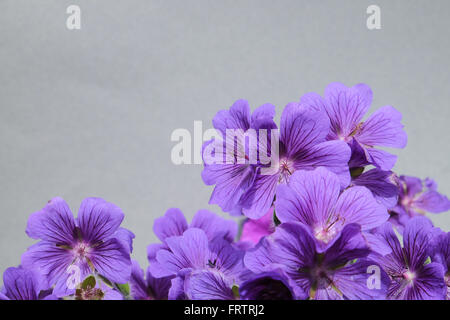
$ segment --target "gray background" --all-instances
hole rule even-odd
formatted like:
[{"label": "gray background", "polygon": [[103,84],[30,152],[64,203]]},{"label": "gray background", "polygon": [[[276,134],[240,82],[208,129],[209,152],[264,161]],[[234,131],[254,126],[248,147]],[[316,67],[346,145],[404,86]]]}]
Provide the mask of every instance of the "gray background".
[{"label": "gray background", "polygon": [[[193,120],[201,120],[210,128],[212,116],[220,109],[226,108],[239,98],[246,98],[253,108],[269,101],[277,106],[278,117],[284,105],[310,91],[322,92],[329,82],[340,81],[348,85],[365,82],[375,91],[372,111],[389,103],[402,112],[409,140],[407,148],[395,153],[400,156],[395,169],[399,173],[436,178],[443,193],[450,194],[448,127],[449,110],[450,1],[312,1],[229,1],[145,1],[141,0],[101,1],[34,1],[0,0],[0,271],[20,263],[20,255],[33,241],[24,232],[28,216],[43,207],[51,197],[60,196],[66,199],[75,213],[84,197],[99,196],[120,206],[127,215],[123,225],[136,233],[134,257],[146,265],[146,246],[155,240],[152,230],[153,220],[171,207],[180,207],[190,219],[199,208],[207,208],[220,213],[219,207],[207,205],[211,189],[201,182],[201,165],[174,166],[170,159],[172,131],[177,128],[193,129]],[[66,30],[66,6],[77,3],[82,9],[82,29],[77,31]],[[366,28],[366,7],[375,2],[382,9],[382,30],[370,31]],[[434,223],[446,230],[450,229],[449,213],[432,216]]]}]

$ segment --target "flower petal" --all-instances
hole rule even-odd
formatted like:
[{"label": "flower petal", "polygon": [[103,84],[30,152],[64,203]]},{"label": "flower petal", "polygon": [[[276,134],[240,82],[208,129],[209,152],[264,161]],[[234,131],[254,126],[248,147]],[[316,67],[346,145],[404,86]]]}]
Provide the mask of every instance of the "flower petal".
[{"label": "flower petal", "polygon": [[129,252],[116,238],[112,238],[96,246],[89,256],[92,263],[101,275],[102,275],[111,281],[117,283],[126,283],[130,279],[131,273],[131,262]]},{"label": "flower petal", "polygon": [[390,106],[386,106],[379,109],[370,116],[362,125],[355,135],[358,142],[368,146],[380,146],[398,148],[405,148],[407,141],[407,137],[406,133],[403,129],[401,122],[402,117],[400,112]]},{"label": "flower petal", "polygon": [[360,225],[363,231],[372,229],[381,225],[389,219],[389,215],[385,207],[377,203],[370,191],[364,187],[356,186],[345,190],[340,196],[333,211],[333,218],[345,221],[345,224],[356,223]]},{"label": "flower petal", "polygon": [[428,190],[423,193],[416,198],[413,203],[413,206],[416,208],[427,211],[427,212],[436,213],[446,212],[446,211],[450,210],[450,200],[446,196],[441,194],[436,191]]},{"label": "flower petal", "polygon": [[304,95],[300,98],[300,105],[310,108],[316,111],[323,112],[326,110],[326,103],[324,99],[318,94],[313,92],[311,92]]},{"label": "flower petal", "polygon": [[22,256],[21,262],[24,267],[28,269],[32,269],[42,274],[47,278],[49,285],[53,285],[61,278],[65,276],[68,277],[69,273],[68,269],[72,264],[74,260],[73,254],[68,250],[58,247],[54,244],[49,242],[42,241],[28,248],[28,249]]},{"label": "flower petal", "polygon": [[232,242],[236,236],[238,230],[238,226],[236,222],[232,220],[228,220],[224,219],[217,215],[207,210],[199,210],[195,215],[190,225],[191,228],[198,228],[204,230],[209,240],[211,240],[217,237],[224,239],[228,241]]},{"label": "flower petal", "polygon": [[338,198],[340,188],[339,181],[336,175],[321,167],[313,171],[296,171],[291,177],[288,185],[280,185],[277,189],[277,198],[275,206],[277,218],[282,222],[298,221],[313,228],[318,223],[325,223]]},{"label": "flower petal", "polygon": [[264,216],[257,220],[249,219],[246,220],[243,225],[242,232],[240,239],[240,241],[248,242],[253,244],[257,244],[261,238],[270,234],[274,232],[275,228],[273,219],[274,209],[275,208],[271,207]]},{"label": "flower petal", "polygon": [[406,225],[403,234],[404,251],[408,266],[413,270],[419,269],[425,262],[428,256],[429,244],[432,236],[431,231],[433,227],[431,223],[427,218],[423,217],[413,217]]},{"label": "flower petal", "polygon": [[228,280],[221,273],[202,270],[189,274],[186,278],[184,283],[185,285],[185,292],[188,299],[195,300],[233,300],[234,296],[232,290],[233,283]]},{"label": "flower petal", "polygon": [[135,235],[129,230],[125,228],[120,228],[115,232],[114,237],[114,238],[118,239],[122,244],[124,247],[128,249],[130,253],[133,251],[133,240],[135,237]]},{"label": "flower petal", "polygon": [[359,84],[351,88],[349,88],[340,83],[332,83],[325,89],[326,111],[331,121],[332,137],[334,139],[344,138],[349,136],[362,119],[364,115],[368,110],[372,101],[372,91],[366,84]]},{"label": "flower petal", "polygon": [[255,178],[255,170],[252,166],[246,165],[224,164],[206,165],[202,173],[203,181],[213,181],[216,185],[210,199],[209,203],[218,205],[226,212],[232,211],[238,204],[240,199],[244,192],[250,188]]},{"label": "flower petal", "polygon": [[377,168],[375,168],[363,173],[352,181],[353,184],[359,186],[363,186],[369,189],[372,193],[378,202],[383,204],[386,208],[390,209],[397,203],[399,191],[398,186],[394,183],[393,178],[394,173],[391,171],[383,171]]},{"label": "flower petal", "polygon": [[271,104],[267,103],[255,109],[251,116],[251,127],[255,129],[275,129],[276,125],[273,119],[275,116],[275,106]]},{"label": "flower petal", "polygon": [[229,110],[222,110],[217,113],[213,119],[213,125],[215,129],[220,130],[224,138],[226,134],[226,129],[241,129],[246,130],[250,128],[250,108],[247,101],[243,100],[237,100],[230,108]]},{"label": "flower petal", "polygon": [[88,242],[94,244],[107,239],[113,235],[118,229],[124,217],[124,215],[121,209],[113,204],[99,198],[87,198],[81,203],[77,219],[78,225],[81,231],[83,239]]},{"label": "flower petal", "polygon": [[364,147],[364,151],[368,162],[372,164],[380,169],[384,171],[388,171],[392,169],[394,166],[397,160],[397,156],[383,150],[376,149],[374,148],[370,148]]},{"label": "flower petal", "polygon": [[37,280],[32,272],[28,270],[21,268],[16,268],[13,267],[6,269],[3,275],[3,279],[4,285],[6,292],[6,296],[13,300],[38,300],[39,289],[38,285]]},{"label": "flower petal", "polygon": [[278,183],[278,175],[264,175],[258,174],[255,179],[253,185],[245,192],[240,201],[244,215],[252,219],[258,219],[262,217],[272,205],[274,200],[275,193],[276,187]]},{"label": "flower petal", "polygon": [[[387,290],[390,284],[390,279],[386,273],[376,262],[365,259],[360,259],[354,263],[337,270],[333,277],[333,283],[342,293],[346,299],[355,300],[385,300]],[[374,281],[372,283],[372,277]]]},{"label": "flower petal", "polygon": [[153,230],[155,234],[160,240],[164,242],[166,238],[174,236],[181,236],[185,230],[187,230],[188,226],[187,222],[183,214],[180,209],[174,208],[170,208],[172,209],[167,210],[164,216],[159,218],[155,219],[153,227]]},{"label": "flower petal", "polygon": [[285,149],[281,151],[285,154],[287,158],[295,158],[297,154],[305,150],[307,150],[316,144],[324,142],[329,129],[329,121],[325,116],[321,117],[317,117],[317,112],[306,107],[302,106],[298,103],[290,103],[284,108],[281,118],[281,126],[280,139]]},{"label": "flower petal", "polygon": [[29,237],[36,239],[40,239],[58,244],[63,244],[70,245],[74,242],[75,236],[75,221],[71,212],[66,202],[61,198],[54,198],[48,202],[48,203],[42,210],[32,214],[28,221],[26,232]]},{"label": "flower petal", "polygon": [[165,250],[159,250],[157,254],[157,261],[169,271],[173,274],[176,275],[180,270],[188,268],[203,268],[207,265],[207,261],[209,253],[208,244],[208,238],[203,230],[195,228],[189,228],[182,236],[174,237],[170,237],[165,240],[171,251]]},{"label": "flower petal", "polygon": [[294,168],[297,170],[312,170],[318,167],[324,167],[339,176],[341,187],[346,188],[350,182],[350,177],[348,164],[351,154],[351,150],[345,142],[341,141],[328,141],[316,145],[310,148],[298,156],[294,161]]}]

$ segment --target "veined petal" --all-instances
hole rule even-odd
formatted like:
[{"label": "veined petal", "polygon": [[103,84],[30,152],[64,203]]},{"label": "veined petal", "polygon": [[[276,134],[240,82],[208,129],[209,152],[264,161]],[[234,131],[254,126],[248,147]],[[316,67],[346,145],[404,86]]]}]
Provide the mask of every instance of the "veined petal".
[{"label": "veined petal", "polygon": [[165,250],[159,250],[157,254],[157,261],[175,275],[182,269],[191,268],[195,269],[200,268],[200,269],[206,267],[209,253],[208,244],[208,238],[203,230],[195,228],[190,228],[184,232],[183,236],[174,237],[170,237],[165,240],[171,251]]},{"label": "veined petal", "polygon": [[129,252],[116,238],[112,238],[96,246],[90,255],[90,260],[99,273],[111,281],[118,283],[126,283],[130,279],[131,271],[131,262]]},{"label": "veined petal", "polygon": [[99,198],[87,198],[81,203],[77,219],[78,225],[81,231],[83,239],[91,244],[95,244],[111,237],[118,229],[124,217],[124,215],[121,209],[113,204]]},{"label": "veined petal", "polygon": [[247,101],[243,100],[237,100],[230,108],[229,110],[222,110],[217,113],[213,119],[213,124],[214,128],[221,131],[224,138],[226,133],[226,129],[240,129],[247,130],[250,126],[250,108]]},{"label": "veined petal", "polygon": [[355,138],[361,143],[368,146],[380,146],[398,148],[405,148],[407,141],[407,137],[406,133],[403,129],[401,122],[402,117],[400,112],[390,106],[386,106],[379,109],[370,116],[362,125],[355,135]]},{"label": "veined petal", "polygon": [[431,235],[431,230],[433,227],[431,223],[427,218],[423,217],[415,217],[410,220],[406,225],[403,234],[404,251],[407,261],[408,267],[413,270],[419,269],[425,262],[428,255],[427,255],[432,234]]},{"label": "veined petal", "polygon": [[388,209],[392,208],[397,202],[399,192],[398,187],[393,181],[393,177],[394,173],[390,171],[383,171],[377,168],[375,168],[363,173],[352,181],[353,185],[363,186],[367,188],[371,191],[375,198],[378,202],[383,204]]},{"label": "veined petal", "polygon": [[133,240],[135,237],[135,235],[129,230],[125,228],[120,228],[115,232],[114,237],[114,238],[118,239],[122,244],[124,247],[128,249],[130,253],[133,251]]},{"label": "veined petal", "polygon": [[11,267],[6,270],[3,275],[4,288],[6,292],[6,296],[13,300],[37,300],[39,292],[39,285],[36,279],[31,271],[20,268]]},{"label": "veined petal", "polygon": [[228,280],[222,273],[205,270],[201,270],[192,273],[187,276],[184,283],[185,287],[185,292],[188,299],[195,300],[233,300],[234,296],[232,290],[233,283]]},{"label": "veined petal", "polygon": [[144,273],[142,269],[140,267],[137,261],[133,260],[132,261],[132,265],[130,281],[129,280],[130,286],[130,295],[136,300],[144,300],[148,298],[147,287],[144,277]]},{"label": "veined petal", "polygon": [[372,164],[380,169],[384,171],[388,171],[392,169],[394,166],[397,160],[397,156],[383,150],[368,147],[364,147],[364,151],[368,162]]},{"label": "veined petal", "polygon": [[445,212],[450,210],[450,200],[446,196],[441,194],[436,191],[432,190],[428,190],[423,193],[419,195],[416,199],[414,199],[413,205],[414,207],[428,212],[435,213]]},{"label": "veined petal", "polygon": [[355,300],[384,300],[386,296],[387,290],[390,284],[390,279],[386,273],[376,262],[365,259],[360,259],[356,262],[337,270],[333,278],[333,283],[345,297],[346,299]]},{"label": "veined petal", "polygon": [[334,209],[331,220],[345,221],[345,224],[356,223],[360,225],[363,231],[372,229],[381,225],[389,219],[389,215],[385,207],[377,203],[370,191],[364,187],[356,186],[345,190],[340,196]]},{"label": "veined petal", "polygon": [[160,278],[154,277],[149,268],[147,268],[146,278],[147,282],[147,287],[151,297],[154,299],[159,300],[166,300],[168,299],[168,295],[171,285],[171,281],[173,277],[174,276]]},{"label": "veined petal", "polygon": [[251,127],[255,129],[272,129],[276,128],[276,125],[273,119],[275,116],[275,106],[271,104],[267,103],[255,109],[251,116]]},{"label": "veined petal", "polygon": [[62,244],[71,245],[74,241],[76,236],[75,233],[75,221],[71,212],[66,202],[61,198],[54,198],[48,202],[48,203],[42,210],[32,214],[28,221],[26,232],[29,236],[35,239],[40,239],[58,244]]},{"label": "veined petal", "polygon": [[314,228],[317,224],[325,223],[337,201],[340,189],[339,181],[336,175],[323,168],[319,168],[313,171],[296,171],[291,177],[288,185],[280,185],[277,190],[277,198],[275,206],[278,219],[283,222],[297,221]]},{"label": "veined petal", "polygon": [[345,138],[349,136],[360,122],[370,106],[372,99],[372,91],[366,84],[359,84],[351,88],[349,88],[340,83],[332,83],[325,89],[326,110],[331,122],[332,138],[335,139]]},{"label": "veined petal", "polygon": [[317,116],[317,112],[306,107],[301,106],[299,103],[290,103],[284,108],[281,118],[281,125],[280,140],[285,148],[284,153],[287,158],[296,158],[296,155],[306,149],[306,150],[319,143],[324,142],[329,129],[329,121],[326,116],[320,117]]},{"label": "veined petal", "polygon": [[209,240],[211,240],[217,237],[224,239],[228,241],[232,242],[236,236],[238,230],[238,226],[236,222],[232,220],[228,220],[224,219],[217,215],[207,210],[199,210],[195,215],[190,225],[191,228],[195,228],[202,229],[206,234]]},{"label": "veined petal", "polygon": [[341,141],[327,141],[313,146],[297,156],[294,160],[294,168],[297,170],[312,170],[319,167],[324,167],[336,174],[339,178],[341,187],[344,188],[348,186],[350,182],[350,177],[348,164],[351,154],[351,150],[345,142]]},{"label": "veined petal", "polygon": [[240,201],[244,215],[252,219],[258,219],[262,217],[269,209],[271,207],[274,200],[275,192],[279,177],[278,174],[272,175],[264,175],[258,174],[256,177],[254,182],[250,188],[245,192]]},{"label": "veined petal", "polygon": [[180,209],[174,208],[170,208],[172,209],[167,210],[164,216],[159,218],[155,219],[153,227],[153,230],[155,234],[160,240],[164,242],[166,238],[174,236],[182,236],[183,232],[187,230],[188,226],[187,222],[183,214]]},{"label": "veined petal", "polygon": [[36,270],[47,278],[49,285],[54,285],[60,277],[61,279],[65,274],[67,278],[70,272],[69,268],[75,260],[73,253],[50,242],[41,241],[28,248],[28,249],[22,256],[21,262],[24,267],[28,269]]},{"label": "veined petal", "polygon": [[352,260],[366,257],[371,252],[364,239],[361,233],[361,227],[357,224],[353,223],[345,226],[338,237],[333,244],[329,247],[325,253],[323,264],[332,269],[340,266]]},{"label": "veined petal", "polygon": [[202,173],[202,176],[215,176],[216,185],[210,199],[209,203],[218,205],[226,212],[233,210],[237,206],[240,199],[244,192],[250,188],[255,178],[255,171],[253,167],[248,165],[237,165],[218,164],[214,165],[210,165],[205,167]]},{"label": "veined petal", "polygon": [[311,92],[304,95],[300,98],[300,105],[310,108],[316,111],[322,112],[326,111],[326,101],[319,94],[312,92]]},{"label": "veined petal", "polygon": [[276,253],[274,252],[273,245],[267,238],[262,238],[258,244],[253,248],[249,250],[245,254],[244,259],[244,263],[247,268],[251,271],[255,273],[259,273],[267,271],[271,269],[271,265],[275,263],[277,259],[275,256]]}]

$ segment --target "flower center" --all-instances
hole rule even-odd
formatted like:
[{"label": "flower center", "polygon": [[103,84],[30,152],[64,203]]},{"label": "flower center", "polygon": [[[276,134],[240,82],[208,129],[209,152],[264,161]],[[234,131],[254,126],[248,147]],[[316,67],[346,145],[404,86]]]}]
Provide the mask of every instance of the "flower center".
[{"label": "flower center", "polygon": [[332,226],[333,224],[330,225],[326,227],[319,227],[314,230],[314,235],[316,239],[326,244],[330,242],[336,235],[337,232],[334,227],[333,229]]},{"label": "flower center", "polygon": [[289,179],[289,176],[294,172],[293,163],[293,162],[288,159],[284,158],[285,159],[281,159],[279,165],[279,171],[280,175],[279,182],[282,183],[287,183]]},{"label": "flower center", "polygon": [[80,242],[74,247],[72,251],[75,257],[81,260],[85,259],[89,254],[91,249],[88,244],[84,243],[85,242]]},{"label": "flower center", "polygon": [[406,281],[411,282],[416,278],[416,274],[415,273],[410,271],[411,270],[407,270],[407,271],[403,273],[403,277]]}]

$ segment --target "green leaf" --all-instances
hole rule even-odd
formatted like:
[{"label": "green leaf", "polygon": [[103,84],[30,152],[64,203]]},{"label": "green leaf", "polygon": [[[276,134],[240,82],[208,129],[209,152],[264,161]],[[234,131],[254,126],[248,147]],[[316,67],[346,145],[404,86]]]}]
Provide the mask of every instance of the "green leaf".
[{"label": "green leaf", "polygon": [[96,280],[94,276],[90,275],[92,276],[89,276],[83,281],[81,285],[81,289],[85,290],[94,288],[96,284]]},{"label": "green leaf", "polygon": [[128,283],[122,284],[117,284],[117,283],[115,284],[117,288],[125,297],[129,296],[130,292],[130,288]]},{"label": "green leaf", "polygon": [[277,226],[281,224],[281,221],[277,218],[276,213],[274,208],[273,215],[273,219],[275,226]]},{"label": "green leaf", "polygon": [[239,299],[240,295],[239,294],[239,287],[237,285],[233,285],[232,289],[233,295],[236,299]]},{"label": "green leaf", "polygon": [[359,176],[363,173],[365,168],[363,167],[355,167],[357,168],[352,168],[350,169],[350,173],[352,178],[355,178]]}]

